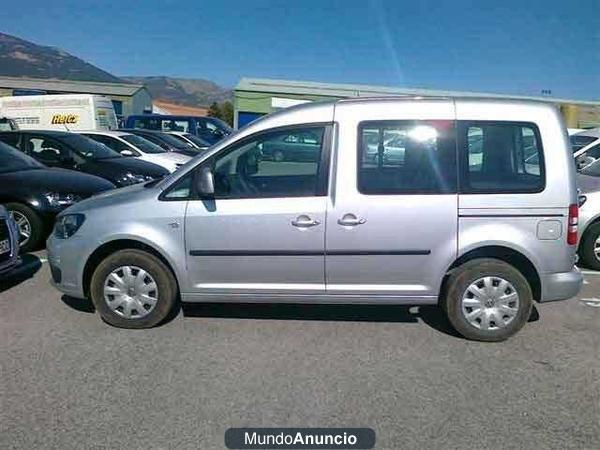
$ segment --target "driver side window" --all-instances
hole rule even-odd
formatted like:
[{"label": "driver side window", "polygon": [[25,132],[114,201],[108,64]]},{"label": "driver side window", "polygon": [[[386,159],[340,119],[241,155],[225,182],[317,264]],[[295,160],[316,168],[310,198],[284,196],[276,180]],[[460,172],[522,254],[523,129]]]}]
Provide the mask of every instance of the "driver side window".
[{"label": "driver side window", "polygon": [[[296,197],[325,195],[326,175],[327,171],[323,163],[324,140],[325,126],[310,126],[263,133],[253,136],[235,144],[223,153],[218,154],[214,160],[215,198],[220,199],[251,198]],[[315,138],[300,145],[288,139],[290,135],[309,135]]]}]

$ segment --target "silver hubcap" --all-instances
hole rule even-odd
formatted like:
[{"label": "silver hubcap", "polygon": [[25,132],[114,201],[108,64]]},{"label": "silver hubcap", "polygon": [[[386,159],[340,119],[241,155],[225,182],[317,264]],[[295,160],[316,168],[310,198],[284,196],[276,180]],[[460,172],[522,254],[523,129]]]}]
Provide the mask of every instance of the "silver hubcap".
[{"label": "silver hubcap", "polygon": [[111,272],[107,277],[104,284],[104,298],[108,306],[112,311],[121,316],[127,318],[136,319],[141,318],[149,314],[154,308],[158,299],[158,289],[156,283],[150,274],[141,268],[134,266],[122,266]]},{"label": "silver hubcap", "polygon": [[594,254],[597,260],[600,261],[600,235],[596,240],[594,244]]},{"label": "silver hubcap", "polygon": [[512,284],[506,280],[502,278],[494,276],[488,276],[479,279],[472,283],[466,290],[462,298],[461,305],[462,313],[470,325],[482,330],[492,330],[504,328],[513,321],[519,310],[519,297],[516,290]]},{"label": "silver hubcap", "polygon": [[10,214],[14,221],[17,223],[19,232],[19,242],[20,246],[26,245],[29,240],[31,236],[31,225],[26,216],[21,213],[17,211],[11,211]]}]

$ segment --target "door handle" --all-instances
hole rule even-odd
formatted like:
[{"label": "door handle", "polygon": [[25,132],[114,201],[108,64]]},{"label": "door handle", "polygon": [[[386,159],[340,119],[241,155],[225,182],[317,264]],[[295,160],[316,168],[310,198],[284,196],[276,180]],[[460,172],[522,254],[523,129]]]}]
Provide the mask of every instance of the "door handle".
[{"label": "door handle", "polygon": [[345,214],[342,218],[338,219],[338,224],[344,226],[355,226],[360,225],[366,223],[366,219],[357,217],[353,214]]},{"label": "door handle", "polygon": [[319,225],[321,221],[311,219],[309,216],[305,215],[301,215],[296,218],[296,219],[291,221],[291,224],[296,227],[301,228],[307,228]]}]

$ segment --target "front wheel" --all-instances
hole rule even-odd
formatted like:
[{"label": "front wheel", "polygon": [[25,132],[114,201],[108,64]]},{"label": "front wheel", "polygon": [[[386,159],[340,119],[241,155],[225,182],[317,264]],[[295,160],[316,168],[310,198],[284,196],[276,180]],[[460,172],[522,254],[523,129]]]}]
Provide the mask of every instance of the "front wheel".
[{"label": "front wheel", "polygon": [[533,304],[531,288],[524,276],[513,266],[500,260],[489,258],[481,258],[469,261],[455,269],[448,279],[448,287],[443,306],[452,325],[461,335],[469,339],[481,341],[502,341],[514,335],[524,326],[530,316]]},{"label": "front wheel", "polygon": [[38,214],[34,210],[27,206],[19,203],[8,203],[6,206],[7,210],[18,226],[20,250],[24,253],[38,249],[44,237],[44,225]]},{"label": "front wheel", "polygon": [[156,256],[141,250],[120,250],[109,256],[100,263],[94,272],[91,281],[90,290],[92,302],[104,320],[111,325],[123,328],[150,328],[162,322],[169,314],[175,305],[177,296],[177,284],[174,276],[168,267]]}]

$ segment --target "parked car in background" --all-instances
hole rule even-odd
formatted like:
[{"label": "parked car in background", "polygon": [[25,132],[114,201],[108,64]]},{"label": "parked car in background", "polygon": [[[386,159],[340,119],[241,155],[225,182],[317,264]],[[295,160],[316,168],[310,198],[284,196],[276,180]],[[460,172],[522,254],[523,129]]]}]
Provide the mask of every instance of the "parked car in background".
[{"label": "parked car in background", "polygon": [[315,150],[321,146],[321,135],[317,132],[310,130],[303,131],[291,130],[288,134],[284,133],[275,140],[269,140],[257,143],[257,148],[260,152],[262,158],[278,162],[285,161],[317,161],[314,159],[319,153]]},{"label": "parked car in background", "polygon": [[0,97],[0,116],[8,117],[14,120],[20,129],[42,130],[61,130],[65,131],[82,130],[108,130],[117,128],[117,120],[111,99],[105,96],[86,94],[66,94],[62,95],[40,95],[5,97]]},{"label": "parked car in background", "polygon": [[0,277],[12,270],[19,263],[19,231],[16,223],[6,208],[0,204]]},{"label": "parked car in background", "polygon": [[[56,287],[73,297],[90,297],[102,318],[112,325],[129,328],[148,328],[165,320],[177,301],[202,302],[220,301],[354,303],[440,305],[457,331],[469,339],[499,341],[514,335],[530,318],[534,300],[544,302],[567,299],[578,294],[584,278],[576,267],[578,199],[572,155],[560,112],[548,103],[502,100],[460,99],[370,99],[366,98],[296,106],[255,121],[162,181],[110,192],[75,205],[57,218],[55,231],[48,241],[48,254]],[[314,137],[300,161],[264,159],[262,150],[277,147],[289,135]],[[401,146],[392,139],[394,162],[364,160],[364,134],[403,136]],[[467,136],[481,134],[481,147],[472,148]],[[470,154],[475,150],[482,156],[472,163]]]},{"label": "parked car in background", "polygon": [[141,160],[161,166],[172,172],[187,162],[192,157],[174,152],[168,152],[157,145],[140,136],[130,133],[119,131],[83,131],[78,133],[103,144],[125,157],[134,157]]},{"label": "parked car in background", "polygon": [[14,148],[0,142],[0,204],[4,204],[18,225],[19,241],[23,251],[29,251],[37,248],[42,241],[46,238],[53,225],[56,214],[79,201],[100,192],[113,189],[114,185],[105,179],[71,170],[49,168]]},{"label": "parked car in background", "polygon": [[4,132],[0,133],[0,140],[18,149],[47,166],[75,170],[104,178],[119,187],[143,182],[161,178],[168,174],[168,170],[160,166],[133,158],[127,158],[100,143],[79,134],[59,131],[22,131]]},{"label": "parked car in background", "polygon": [[132,115],[127,118],[125,128],[130,128],[151,130],[167,132],[172,131],[186,132],[196,135],[211,145],[217,142],[232,133],[232,129],[224,122],[218,118],[210,117],[171,115],[151,114],[145,115]]},{"label": "parked car in background", "polygon": [[172,131],[167,133],[179,139],[183,142],[188,144],[197,150],[204,151],[209,148],[211,144],[199,137],[190,133],[176,131]]},{"label": "parked car in background", "polygon": [[584,169],[578,175],[577,180],[580,191],[580,216],[579,218],[580,238],[578,250],[581,261],[586,266],[595,270],[600,270],[600,159]]},{"label": "parked car in background", "polygon": [[575,159],[578,170],[580,170],[600,159],[600,128],[588,130],[572,135],[570,138],[573,150],[573,155]]},{"label": "parked car in background", "polygon": [[146,130],[132,129],[122,129],[118,131],[126,132],[137,135],[159,146],[165,151],[178,153],[192,157],[197,155],[198,151],[190,144],[177,138],[166,132]]}]

